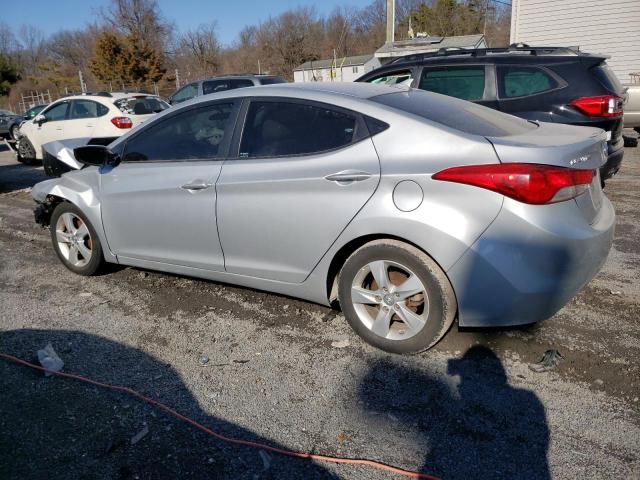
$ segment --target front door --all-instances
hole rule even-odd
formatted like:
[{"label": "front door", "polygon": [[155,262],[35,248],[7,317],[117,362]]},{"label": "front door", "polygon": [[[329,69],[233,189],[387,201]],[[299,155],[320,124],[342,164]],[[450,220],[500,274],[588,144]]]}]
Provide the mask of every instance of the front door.
[{"label": "front door", "polygon": [[431,66],[423,68],[417,87],[424,90],[451,96],[476,103],[487,107],[497,109],[497,103],[495,97],[495,82],[492,69],[480,63],[479,65]]},{"label": "front door", "polygon": [[128,258],[210,270],[224,270],[224,263],[216,226],[216,196],[215,183],[226,155],[237,111],[233,101],[220,101],[193,108],[161,119],[144,128],[126,143],[121,164],[109,171],[103,169],[101,181],[102,215],[109,248],[125,263]]},{"label": "front door", "polygon": [[217,185],[218,199],[218,224],[225,257],[226,270],[233,273],[294,283],[303,282],[343,230],[372,195],[378,185],[380,173],[379,159],[360,115],[322,104],[303,101],[258,99],[251,102],[246,117],[238,157],[225,162]]},{"label": "front door", "polygon": [[65,138],[65,133],[64,128],[69,109],[70,101],[61,101],[46,109],[42,114],[46,120],[39,125],[35,124],[31,140],[33,145],[36,150],[36,155],[41,155],[41,146],[47,143]]}]

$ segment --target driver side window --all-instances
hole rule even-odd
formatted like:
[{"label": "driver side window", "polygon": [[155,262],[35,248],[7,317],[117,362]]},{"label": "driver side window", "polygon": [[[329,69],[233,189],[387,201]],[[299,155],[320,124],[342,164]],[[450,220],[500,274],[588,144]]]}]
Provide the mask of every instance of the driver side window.
[{"label": "driver side window", "polygon": [[167,161],[200,160],[214,159],[225,154],[224,147],[232,134],[233,124],[232,120],[234,109],[234,103],[220,103],[198,108],[194,108],[168,118],[143,130],[126,144],[123,158],[124,162],[141,161]]},{"label": "driver side window", "polygon": [[43,113],[48,122],[64,120],[66,118],[69,102],[65,101],[58,104],[54,105]]}]

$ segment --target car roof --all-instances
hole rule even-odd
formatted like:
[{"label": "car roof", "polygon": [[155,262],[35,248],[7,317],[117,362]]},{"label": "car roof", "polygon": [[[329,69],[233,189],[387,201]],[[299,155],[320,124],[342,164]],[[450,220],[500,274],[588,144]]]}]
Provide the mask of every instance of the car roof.
[{"label": "car roof", "polygon": [[604,60],[609,57],[603,55],[593,54],[582,51],[577,47],[531,47],[519,44],[504,48],[467,49],[461,48],[441,49],[435,52],[430,52],[397,57],[380,68],[391,68],[402,65],[419,65],[435,63],[512,63],[516,60],[523,63],[541,63],[541,60],[547,61],[565,61],[569,59],[578,60],[582,58],[587,58],[597,60]]},{"label": "car roof", "polygon": [[404,91],[409,90],[409,86],[399,85],[390,86],[365,83],[347,82],[302,82],[300,83],[288,83],[253,87],[250,92],[252,96],[258,96],[267,95],[271,92],[285,93],[312,92],[322,93],[368,99],[378,95],[393,93],[393,91]]},{"label": "car roof", "polygon": [[160,99],[160,97],[154,94],[147,93],[141,92],[101,92],[94,94],[87,94],[71,95],[62,97],[55,101],[66,100],[75,100],[84,99],[108,101],[112,102],[123,98],[146,97],[154,97]]}]

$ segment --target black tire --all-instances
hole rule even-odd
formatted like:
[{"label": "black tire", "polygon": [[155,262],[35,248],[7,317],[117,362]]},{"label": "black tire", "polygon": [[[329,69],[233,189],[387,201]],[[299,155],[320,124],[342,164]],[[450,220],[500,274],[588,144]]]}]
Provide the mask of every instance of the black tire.
[{"label": "black tire", "polygon": [[17,157],[20,162],[27,164],[35,163],[37,161],[35,149],[32,144],[26,136],[22,136],[18,142],[17,147]]},{"label": "black tire", "polygon": [[[56,206],[52,213],[50,220],[50,231],[53,247],[59,259],[68,269],[77,274],[85,276],[91,276],[98,272],[104,263],[103,252],[99,238],[95,230],[92,225],[78,207],[68,202],[63,202]],[[90,243],[83,239],[85,247],[89,247],[91,254],[90,258],[86,264],[78,266],[69,261],[61,249],[57,237],[57,226],[60,219],[64,213],[70,213],[81,220],[86,226],[88,230],[88,236]]]},{"label": "black tire", "polygon": [[10,138],[11,138],[15,141],[19,140],[18,139],[18,134],[19,126],[17,125],[15,125],[11,127],[10,132]]},{"label": "black tire", "polygon": [[[442,269],[426,254],[413,246],[394,240],[378,240],[369,243],[356,250],[347,260],[339,273],[338,282],[338,295],[342,311],[352,328],[365,341],[375,347],[389,352],[403,354],[420,352],[431,348],[444,336],[451,326],[456,316],[457,304],[452,286]],[[421,282],[428,299],[428,309],[424,326],[411,337],[404,339],[389,339],[375,333],[361,320],[351,299],[352,284],[359,273],[363,272],[367,265],[378,260],[383,260],[407,267]],[[400,319],[394,314],[393,319]]]}]

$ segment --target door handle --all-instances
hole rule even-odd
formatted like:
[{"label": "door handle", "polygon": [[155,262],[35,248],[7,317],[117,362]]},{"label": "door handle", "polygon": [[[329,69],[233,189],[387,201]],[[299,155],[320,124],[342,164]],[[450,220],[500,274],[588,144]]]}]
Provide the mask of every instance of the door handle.
[{"label": "door handle", "polygon": [[325,176],[324,178],[329,181],[340,183],[348,183],[362,181],[367,179],[372,176],[370,173],[361,171],[350,170],[346,170]]},{"label": "door handle", "polygon": [[86,127],[94,127],[94,125],[92,124],[86,124]]},{"label": "door handle", "polygon": [[56,127],[56,130],[60,131],[63,130],[63,127]]},{"label": "door handle", "polygon": [[181,186],[182,189],[192,191],[203,190],[211,187],[214,184],[196,180],[194,181]]}]

